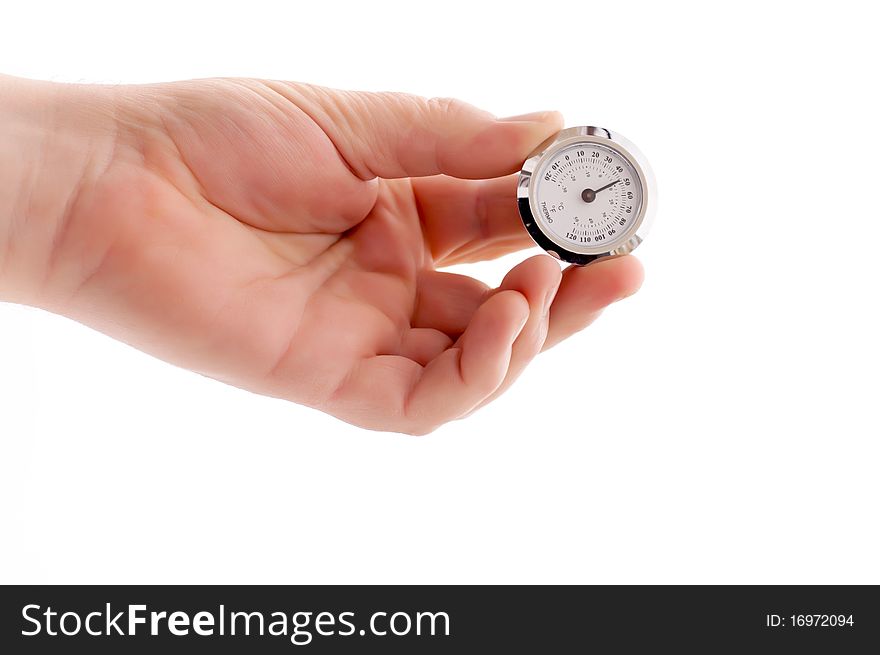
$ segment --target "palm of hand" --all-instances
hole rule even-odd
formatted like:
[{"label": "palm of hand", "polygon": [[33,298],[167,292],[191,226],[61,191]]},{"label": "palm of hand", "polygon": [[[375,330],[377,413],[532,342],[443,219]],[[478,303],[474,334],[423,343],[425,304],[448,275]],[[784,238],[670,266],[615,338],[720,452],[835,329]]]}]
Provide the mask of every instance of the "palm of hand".
[{"label": "palm of hand", "polygon": [[530,245],[515,216],[514,179],[464,180],[435,173],[487,178],[511,172],[533,146],[558,128],[553,116],[543,124],[498,123],[467,106],[430,102],[413,115],[410,97],[373,95],[341,96],[315,87],[223,80],[162,87],[155,103],[127,105],[121,122],[138,128],[119,132],[113,156],[94,187],[79,197],[67,228],[67,242],[102,233],[86,266],[86,281],[69,296],[65,312],[165,359],[238,386],[308,404],[365,427],[422,433],[470,411],[503,390],[539,350],[588,324],[607,303],[636,289],[642,273],[630,257],[560,274],[557,263],[542,255],[517,266],[496,291],[471,278],[435,271],[436,266],[494,257]]}]

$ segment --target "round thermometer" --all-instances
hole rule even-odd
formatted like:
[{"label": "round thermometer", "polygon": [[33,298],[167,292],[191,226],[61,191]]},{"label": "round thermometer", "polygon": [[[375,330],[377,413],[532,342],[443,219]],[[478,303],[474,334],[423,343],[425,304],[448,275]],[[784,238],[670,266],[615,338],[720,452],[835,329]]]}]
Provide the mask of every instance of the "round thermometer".
[{"label": "round thermometer", "polygon": [[600,257],[629,253],[641,243],[648,229],[656,202],[653,175],[645,158],[627,138],[603,128],[584,126],[564,129],[540,145],[524,163],[519,176],[517,191],[519,211],[525,227],[536,243],[554,257],[575,264],[586,264]]}]

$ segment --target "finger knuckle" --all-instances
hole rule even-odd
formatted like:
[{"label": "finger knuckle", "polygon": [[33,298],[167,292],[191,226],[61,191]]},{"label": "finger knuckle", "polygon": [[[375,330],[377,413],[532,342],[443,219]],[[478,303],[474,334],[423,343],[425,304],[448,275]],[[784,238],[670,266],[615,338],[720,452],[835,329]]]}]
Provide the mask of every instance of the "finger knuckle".
[{"label": "finger knuckle", "polygon": [[429,114],[443,121],[453,121],[469,110],[470,106],[465,102],[453,97],[433,97],[426,100],[426,109]]}]

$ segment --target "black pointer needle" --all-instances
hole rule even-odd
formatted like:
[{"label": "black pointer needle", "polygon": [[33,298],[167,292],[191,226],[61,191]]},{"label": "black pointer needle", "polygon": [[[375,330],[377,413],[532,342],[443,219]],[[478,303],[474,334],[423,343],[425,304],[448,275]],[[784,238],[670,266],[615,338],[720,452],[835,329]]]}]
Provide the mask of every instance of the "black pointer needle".
[{"label": "black pointer needle", "polygon": [[581,194],[582,198],[585,202],[590,203],[594,201],[597,193],[602,191],[612,186],[620,181],[619,177],[618,179],[600,188],[595,190],[587,188]]},{"label": "black pointer needle", "polygon": [[618,179],[600,188],[595,190],[595,193],[597,193],[611,187],[621,181]]}]

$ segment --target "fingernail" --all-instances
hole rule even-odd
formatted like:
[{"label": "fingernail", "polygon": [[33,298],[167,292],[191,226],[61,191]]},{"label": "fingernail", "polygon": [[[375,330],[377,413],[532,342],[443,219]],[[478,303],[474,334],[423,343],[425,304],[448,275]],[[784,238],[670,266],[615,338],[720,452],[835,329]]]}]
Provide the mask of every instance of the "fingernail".
[{"label": "fingernail", "polygon": [[498,121],[503,122],[544,122],[548,116],[555,112],[547,111],[541,111],[537,112],[533,112],[509,117],[499,118]]}]

